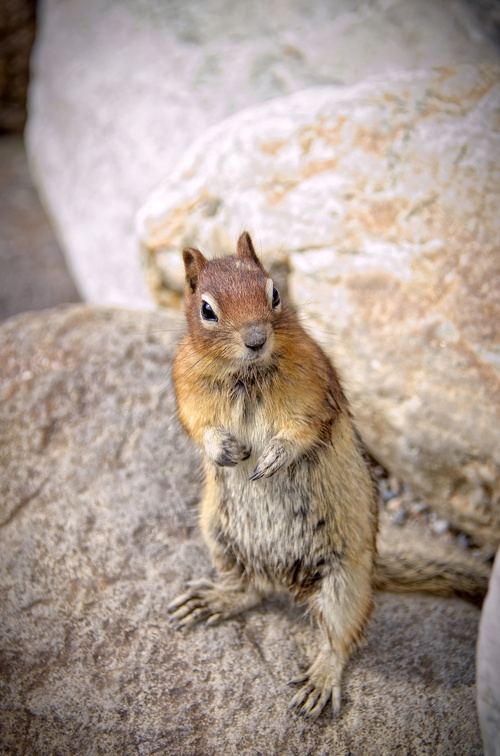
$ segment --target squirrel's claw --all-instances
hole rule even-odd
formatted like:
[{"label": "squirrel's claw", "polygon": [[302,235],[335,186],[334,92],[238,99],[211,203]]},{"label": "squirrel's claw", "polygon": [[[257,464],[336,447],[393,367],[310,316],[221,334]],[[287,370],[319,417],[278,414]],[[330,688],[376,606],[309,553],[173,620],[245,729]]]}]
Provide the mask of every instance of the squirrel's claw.
[{"label": "squirrel's claw", "polygon": [[260,479],[264,477],[265,473],[263,471],[259,471],[257,467],[251,476],[249,476],[249,480],[251,481],[255,481]]},{"label": "squirrel's claw", "polygon": [[293,445],[285,439],[274,437],[267,445],[258,460],[254,471],[249,479],[253,481],[258,480],[264,477],[270,477],[280,470],[288,466],[294,457]]},{"label": "squirrel's claw", "polygon": [[326,651],[319,654],[317,659],[306,672],[291,681],[290,685],[302,685],[292,699],[289,708],[308,719],[315,719],[319,716],[331,698],[334,716],[339,713],[341,704],[341,687],[340,683],[342,667],[336,664],[336,658]]},{"label": "squirrel's claw", "polygon": [[205,451],[208,457],[214,461],[218,466],[227,467],[234,467],[240,462],[249,458],[252,449],[241,443],[230,433],[221,428],[209,428],[205,433]]}]

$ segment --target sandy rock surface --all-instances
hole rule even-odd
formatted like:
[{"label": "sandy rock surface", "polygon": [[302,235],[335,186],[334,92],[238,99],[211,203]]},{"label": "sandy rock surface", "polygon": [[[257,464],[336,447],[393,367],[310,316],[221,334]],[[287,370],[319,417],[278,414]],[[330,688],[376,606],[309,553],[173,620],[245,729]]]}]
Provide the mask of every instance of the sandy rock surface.
[{"label": "sandy rock surface", "polygon": [[196,456],[175,422],[169,367],[178,326],[174,316],[75,306],[15,317],[0,326],[0,484],[0,726],[3,753],[170,754],[369,754],[396,753],[469,755],[483,752],[475,709],[474,660],[479,610],[459,600],[380,595],[365,646],[353,657],[346,673],[341,717],[334,722],[328,712],[315,724],[304,722],[286,710],[292,692],[285,683],[305,667],[315,645],[315,633],[301,614],[282,598],[214,629],[197,628],[185,635],[171,629],[165,608],[189,578],[208,574],[211,565],[196,526],[196,501],[200,490]]},{"label": "sandy rock surface", "polygon": [[181,246],[192,243],[209,252],[231,249],[241,228],[248,227],[269,266],[283,260],[291,268],[287,284],[306,324],[336,359],[355,407],[363,434],[374,456],[433,505],[440,514],[484,544],[495,546],[500,542],[500,339],[500,273],[499,264],[500,134],[498,130],[499,68],[461,66],[383,75],[347,89],[316,88],[240,113],[198,139],[183,156],[176,170],[143,207],[137,219],[152,290],[160,302],[174,303],[182,291]]}]

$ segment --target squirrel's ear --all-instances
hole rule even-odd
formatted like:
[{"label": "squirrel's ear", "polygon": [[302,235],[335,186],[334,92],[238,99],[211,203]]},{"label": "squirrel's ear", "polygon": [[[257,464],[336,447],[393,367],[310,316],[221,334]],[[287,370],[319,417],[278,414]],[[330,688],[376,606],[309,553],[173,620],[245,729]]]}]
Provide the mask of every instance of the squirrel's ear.
[{"label": "squirrel's ear", "polygon": [[202,269],[206,264],[207,260],[199,250],[195,248],[187,248],[183,250],[183,258],[185,270],[186,284],[190,291],[194,292],[196,288],[199,274]]},{"label": "squirrel's ear", "polygon": [[237,256],[240,258],[244,258],[251,259],[255,263],[262,269],[263,267],[255,252],[251,238],[248,232],[244,231],[240,236],[237,243]]}]

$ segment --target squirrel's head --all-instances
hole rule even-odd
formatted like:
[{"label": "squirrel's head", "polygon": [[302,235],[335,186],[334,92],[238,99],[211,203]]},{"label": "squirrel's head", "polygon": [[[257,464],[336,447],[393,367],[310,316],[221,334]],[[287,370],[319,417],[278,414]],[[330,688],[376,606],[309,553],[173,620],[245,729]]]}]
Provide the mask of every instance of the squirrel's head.
[{"label": "squirrel's head", "polygon": [[203,354],[212,356],[215,361],[228,363],[236,367],[270,361],[275,347],[275,331],[282,315],[282,307],[279,293],[257,257],[249,234],[245,232],[239,237],[236,254],[209,260],[196,248],[188,248],[183,251],[186,281],[185,288],[185,307],[189,333],[195,348]]}]

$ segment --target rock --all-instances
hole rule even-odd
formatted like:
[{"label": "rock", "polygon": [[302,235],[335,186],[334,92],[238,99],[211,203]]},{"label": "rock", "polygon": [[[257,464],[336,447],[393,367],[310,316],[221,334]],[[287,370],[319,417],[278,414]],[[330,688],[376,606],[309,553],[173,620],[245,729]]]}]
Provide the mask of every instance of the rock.
[{"label": "rock", "polygon": [[247,106],[316,85],[353,83],[371,73],[458,60],[472,63],[496,60],[498,52],[462,1],[436,3],[431,0],[350,0],[270,3],[265,0],[237,4],[231,0],[192,0],[188,3],[151,0],[112,2],[105,0],[48,0],[40,5],[40,26],[32,65],[27,142],[33,172],[68,258],[82,297],[91,302],[147,306],[150,302],[142,278],[132,227],[134,214],[154,186],[170,173],[180,153],[210,126]]},{"label": "rock", "polygon": [[282,259],[290,266],[289,287],[303,317],[340,368],[365,439],[373,456],[457,527],[471,534],[478,542],[494,547],[500,540],[500,367],[499,172],[500,137],[496,113],[499,101],[498,68],[452,67],[379,76],[348,89],[316,88],[242,112],[211,130],[189,148],[168,180],[151,197],[139,214],[138,228],[148,262],[150,282],[159,302],[173,303],[182,285],[178,249],[189,242],[207,251],[231,248],[242,228],[248,228],[268,265]]},{"label": "rock", "polygon": [[500,639],[498,631],[500,624],[500,550],[496,557],[487,597],[485,601],[481,618],[477,658],[477,699],[480,722],[486,756],[500,756]]},{"label": "rock", "polygon": [[291,694],[285,682],[303,669],[314,644],[314,630],[283,598],[218,627],[181,634],[170,627],[165,608],[189,577],[209,574],[209,558],[196,527],[195,502],[199,492],[196,456],[176,424],[169,370],[177,325],[169,315],[73,306],[14,318],[0,326],[0,417],[2,444],[0,448],[0,729],[5,753],[233,754],[240,753],[356,753],[481,754],[481,742],[474,702],[474,651],[479,611],[461,601],[417,596],[378,596],[366,646],[353,657],[345,676],[343,714],[334,722],[328,712],[316,723],[304,722],[286,710]]},{"label": "rock", "polygon": [[497,0],[468,0],[471,9],[481,23],[482,27],[489,33],[490,37],[498,43],[500,39],[500,9]]}]

